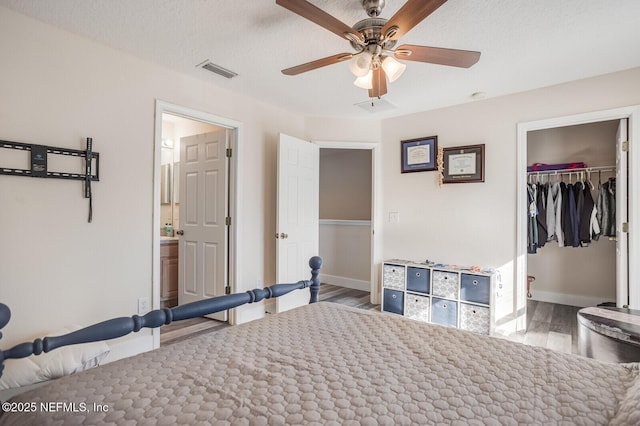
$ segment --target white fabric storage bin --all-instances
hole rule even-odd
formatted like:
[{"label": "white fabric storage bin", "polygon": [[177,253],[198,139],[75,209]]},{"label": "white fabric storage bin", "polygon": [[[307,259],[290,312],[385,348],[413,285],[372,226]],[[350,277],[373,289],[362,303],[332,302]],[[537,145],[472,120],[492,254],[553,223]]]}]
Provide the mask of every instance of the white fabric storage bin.
[{"label": "white fabric storage bin", "polygon": [[383,264],[383,284],[385,288],[400,290],[405,290],[405,268],[403,265],[387,264]]},{"label": "white fabric storage bin", "polygon": [[488,335],[490,332],[490,308],[463,303],[460,303],[460,328],[465,330]]},{"label": "white fabric storage bin", "polygon": [[406,305],[405,316],[412,319],[426,322],[430,321],[430,303],[431,305],[430,297],[407,293],[406,296]]},{"label": "white fabric storage bin", "polygon": [[449,272],[437,270],[432,270],[432,295],[446,298],[457,299],[459,292],[459,274],[455,272]]}]

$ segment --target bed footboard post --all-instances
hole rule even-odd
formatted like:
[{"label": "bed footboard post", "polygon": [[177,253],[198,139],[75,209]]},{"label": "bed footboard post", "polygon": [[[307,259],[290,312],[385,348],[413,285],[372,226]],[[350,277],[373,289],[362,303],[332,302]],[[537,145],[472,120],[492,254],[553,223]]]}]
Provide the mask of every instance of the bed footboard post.
[{"label": "bed footboard post", "polygon": [[311,279],[312,283],[310,287],[310,303],[318,303],[318,297],[320,289],[320,285],[319,274],[322,263],[322,258],[318,256],[313,256],[309,261],[309,265],[311,269]]}]

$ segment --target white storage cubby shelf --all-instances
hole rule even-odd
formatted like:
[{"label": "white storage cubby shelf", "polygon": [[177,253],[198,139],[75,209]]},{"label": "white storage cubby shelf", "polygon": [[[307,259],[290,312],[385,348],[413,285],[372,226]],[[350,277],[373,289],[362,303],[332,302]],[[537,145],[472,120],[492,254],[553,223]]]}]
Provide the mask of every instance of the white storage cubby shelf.
[{"label": "white storage cubby shelf", "polygon": [[382,310],[416,320],[434,323],[451,327],[455,327],[483,334],[495,334],[495,308],[500,299],[502,284],[498,282],[497,273],[491,269],[472,269],[458,268],[454,266],[434,263],[421,263],[403,260],[394,259],[383,262],[382,286],[383,290]]}]

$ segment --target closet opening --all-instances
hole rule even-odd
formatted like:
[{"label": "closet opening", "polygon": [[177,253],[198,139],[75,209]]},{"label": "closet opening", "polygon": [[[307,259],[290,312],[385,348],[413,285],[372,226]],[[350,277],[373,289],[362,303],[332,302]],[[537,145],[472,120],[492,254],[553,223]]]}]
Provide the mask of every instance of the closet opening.
[{"label": "closet opening", "polygon": [[616,136],[620,123],[619,119],[528,132],[527,141],[528,185],[527,192],[529,209],[527,253],[527,277],[535,277],[530,286],[531,299],[550,303],[584,307],[606,303],[616,305],[616,279],[618,272],[627,275],[627,271],[616,271],[616,215],[625,212],[616,212],[616,198],[623,198],[626,211],[626,194],[616,194]]},{"label": "closet opening", "polygon": [[[638,132],[637,108],[631,107],[518,124],[518,219],[516,276],[517,300],[517,328],[538,341],[525,342],[566,352],[577,353],[577,311],[583,307],[603,305],[635,308],[638,290],[632,279],[636,273],[636,267],[627,261],[635,254],[638,237],[628,232],[630,222],[637,217],[633,187],[635,166],[639,156],[629,148]],[[558,195],[564,198],[564,203],[557,199]]]}]

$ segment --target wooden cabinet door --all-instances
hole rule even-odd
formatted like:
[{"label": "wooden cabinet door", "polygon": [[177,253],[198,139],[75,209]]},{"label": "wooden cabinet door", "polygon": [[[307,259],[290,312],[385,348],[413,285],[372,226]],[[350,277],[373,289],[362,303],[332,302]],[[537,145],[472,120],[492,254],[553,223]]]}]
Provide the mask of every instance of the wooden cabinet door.
[{"label": "wooden cabinet door", "polygon": [[161,258],[161,281],[162,285],[161,292],[161,296],[162,300],[177,299],[178,289],[178,257],[173,258]]},{"label": "wooden cabinet door", "polygon": [[178,246],[177,242],[162,244],[161,246],[160,257],[160,284],[160,298],[162,307],[174,306],[177,305],[178,293],[178,270],[179,266],[178,253]]}]

